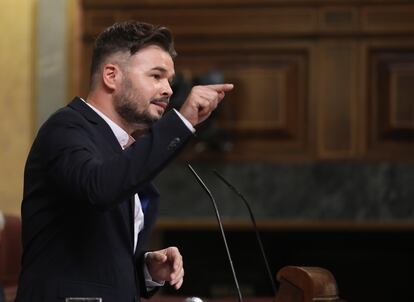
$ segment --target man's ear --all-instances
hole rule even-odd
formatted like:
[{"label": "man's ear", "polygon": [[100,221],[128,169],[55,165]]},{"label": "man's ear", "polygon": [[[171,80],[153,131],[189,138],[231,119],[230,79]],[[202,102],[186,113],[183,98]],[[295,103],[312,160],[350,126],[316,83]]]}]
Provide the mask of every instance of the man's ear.
[{"label": "man's ear", "polygon": [[111,64],[105,64],[103,68],[102,77],[103,82],[106,87],[111,90],[115,90],[122,76],[122,75],[121,71],[117,65]]}]

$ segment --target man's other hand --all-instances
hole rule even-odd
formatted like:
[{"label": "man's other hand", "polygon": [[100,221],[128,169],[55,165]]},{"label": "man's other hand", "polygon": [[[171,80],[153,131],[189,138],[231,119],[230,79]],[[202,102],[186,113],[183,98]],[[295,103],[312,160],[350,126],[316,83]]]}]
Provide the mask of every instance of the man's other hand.
[{"label": "man's other hand", "polygon": [[172,286],[176,289],[180,288],[183,282],[184,270],[182,257],[179,251],[176,247],[168,247],[168,248],[156,251],[149,252],[146,258],[146,262],[148,269],[153,281],[160,283],[164,281],[168,282]]}]

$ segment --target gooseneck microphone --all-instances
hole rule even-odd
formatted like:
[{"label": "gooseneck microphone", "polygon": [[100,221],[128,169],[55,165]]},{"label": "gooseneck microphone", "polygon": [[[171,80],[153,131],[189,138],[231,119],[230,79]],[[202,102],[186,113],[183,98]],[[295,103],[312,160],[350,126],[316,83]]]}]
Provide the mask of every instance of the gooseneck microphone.
[{"label": "gooseneck microphone", "polygon": [[197,181],[200,185],[205,191],[209,197],[213,205],[218,223],[220,228],[221,233],[231,268],[238,295],[239,302],[243,301],[241,292],[236,274],[233,264],[231,256],[224,231],[217,205],[214,198],[212,194],[205,184],[190,164],[186,164],[195,177]]},{"label": "gooseneck microphone", "polygon": [[256,223],[253,213],[249,204],[245,197],[227,180],[221,175],[218,171],[214,170],[214,174],[220,179],[235,193],[241,198],[247,208],[249,212],[251,221],[253,225],[258,243],[261,251],[262,257],[264,261],[265,265],[272,288],[274,293],[274,297],[276,297],[277,290],[276,289],[275,282],[268,263],[268,259],[265,253],[260,235]]}]

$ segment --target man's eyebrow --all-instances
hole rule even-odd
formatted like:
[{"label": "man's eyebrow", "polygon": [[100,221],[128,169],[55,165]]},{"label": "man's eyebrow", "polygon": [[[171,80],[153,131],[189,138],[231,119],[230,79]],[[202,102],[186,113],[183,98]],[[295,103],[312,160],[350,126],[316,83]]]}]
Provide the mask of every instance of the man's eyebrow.
[{"label": "man's eyebrow", "polygon": [[153,67],[151,70],[159,71],[164,73],[168,72],[166,71],[168,70],[162,67],[156,66],[157,67]]}]

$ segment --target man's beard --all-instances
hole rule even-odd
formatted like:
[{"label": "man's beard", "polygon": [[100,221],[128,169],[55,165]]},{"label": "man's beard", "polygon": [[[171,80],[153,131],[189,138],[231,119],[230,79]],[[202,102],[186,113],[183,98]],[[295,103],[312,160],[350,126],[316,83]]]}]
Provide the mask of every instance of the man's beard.
[{"label": "man's beard", "polygon": [[140,110],[137,101],[136,101],[139,97],[137,91],[133,88],[131,80],[128,78],[124,78],[122,86],[122,91],[118,94],[114,95],[114,99],[115,109],[120,116],[129,124],[150,126],[159,119],[158,117],[151,115],[148,109]]}]

